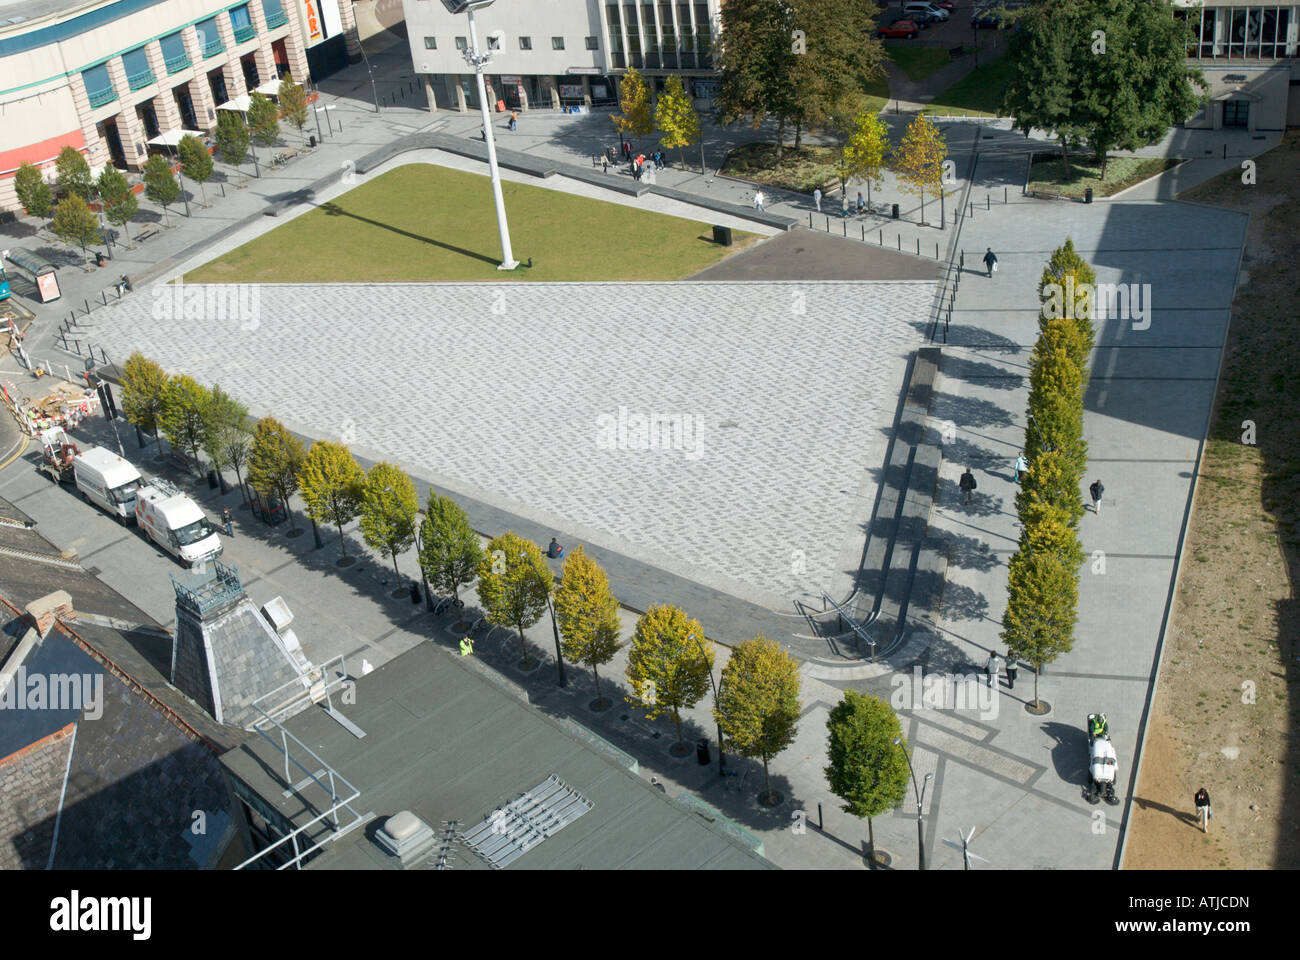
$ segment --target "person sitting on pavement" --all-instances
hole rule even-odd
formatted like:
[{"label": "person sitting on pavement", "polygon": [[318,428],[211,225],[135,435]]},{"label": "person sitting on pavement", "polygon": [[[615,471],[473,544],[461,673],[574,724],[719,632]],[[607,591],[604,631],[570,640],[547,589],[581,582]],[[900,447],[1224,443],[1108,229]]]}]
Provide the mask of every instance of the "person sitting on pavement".
[{"label": "person sitting on pavement", "polygon": [[563,547],[559,545],[555,537],[552,537],[547,552],[547,556],[553,559],[562,556],[563,552]]}]

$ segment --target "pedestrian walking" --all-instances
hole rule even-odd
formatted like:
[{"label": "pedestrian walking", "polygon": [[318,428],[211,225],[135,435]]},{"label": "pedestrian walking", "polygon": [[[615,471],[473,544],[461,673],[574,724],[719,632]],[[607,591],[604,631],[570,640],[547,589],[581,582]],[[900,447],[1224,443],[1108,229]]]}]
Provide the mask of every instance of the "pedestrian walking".
[{"label": "pedestrian walking", "polygon": [[988,676],[988,684],[990,689],[996,688],[998,676],[1001,668],[1002,662],[996,651],[991,650],[990,655],[985,664],[985,668]]},{"label": "pedestrian walking", "polygon": [[1009,689],[1014,689],[1014,684],[1016,680],[1018,671],[1018,664],[1014,653],[1010,650],[1008,650],[1005,666],[1005,670],[1008,682]]},{"label": "pedestrian walking", "polygon": [[861,191],[858,190],[856,204],[858,214],[863,215],[865,208],[864,200]]},{"label": "pedestrian walking", "polygon": [[977,485],[975,477],[968,466],[965,471],[961,476],[959,482],[959,488],[963,494],[963,503],[968,505],[971,501],[971,496]]},{"label": "pedestrian walking", "polygon": [[1210,797],[1207,790],[1202,786],[1194,796],[1194,801],[1198,817],[1201,822],[1203,832],[1208,833],[1208,822],[1213,816]]},{"label": "pedestrian walking", "polygon": [[765,211],[765,198],[763,192],[760,190],[756,190],[754,197],[754,204],[756,209],[760,211]]},{"label": "pedestrian walking", "polygon": [[233,519],[228,507],[223,507],[222,512],[222,521],[228,536],[233,538]]},{"label": "pedestrian walking", "polygon": [[983,261],[986,266],[988,276],[990,279],[992,275],[997,269],[997,265],[998,259],[991,249],[987,248]]},{"label": "pedestrian walking", "polygon": [[1104,487],[1099,478],[1090,485],[1089,490],[1092,501],[1093,513],[1099,515],[1101,503],[1104,493]]},{"label": "pedestrian walking", "polygon": [[842,201],[841,205],[842,209],[842,217],[846,219],[849,215],[849,202],[846,192],[842,197]]},{"label": "pedestrian walking", "polygon": [[1030,471],[1030,465],[1022,450],[1014,463],[1013,472],[1013,481],[1018,484],[1021,483],[1023,476]]},{"label": "pedestrian walking", "polygon": [[631,160],[632,158],[632,150],[630,142],[626,141],[623,141],[622,146],[622,151],[626,159]]},{"label": "pedestrian walking", "polygon": [[633,161],[633,175],[636,181],[640,181],[642,177],[642,166],[641,161],[638,159]]},{"label": "pedestrian walking", "polygon": [[821,213],[822,192],[819,187],[814,189],[813,197],[817,212]]},{"label": "pedestrian walking", "polygon": [[602,154],[601,160],[603,173],[608,174],[609,160],[608,155]]},{"label": "pedestrian walking", "polygon": [[510,128],[513,132],[517,129],[517,125],[518,115],[516,110],[512,110],[510,120]]}]

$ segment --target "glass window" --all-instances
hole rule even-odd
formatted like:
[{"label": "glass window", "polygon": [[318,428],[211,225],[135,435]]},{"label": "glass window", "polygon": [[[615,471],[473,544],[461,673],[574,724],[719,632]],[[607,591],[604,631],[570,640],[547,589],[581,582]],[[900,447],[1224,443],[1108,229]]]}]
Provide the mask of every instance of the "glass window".
[{"label": "glass window", "polygon": [[222,51],[224,47],[217,25],[216,18],[214,17],[195,25],[195,29],[203,55],[210,56]]},{"label": "glass window", "polygon": [[488,36],[488,50],[496,50],[500,49],[500,37],[496,36]]},{"label": "glass window", "polygon": [[468,42],[466,37],[462,36],[455,37],[455,45],[458,50],[465,51],[468,49]]},{"label": "glass window", "polygon": [[585,45],[587,50],[595,50],[599,49],[598,42],[598,37],[594,36],[589,36],[585,38]]},{"label": "glass window", "polygon": [[519,48],[526,51],[532,49],[531,37],[527,36],[521,36],[519,39]]},{"label": "glass window", "polygon": [[252,27],[251,17],[247,5],[235,8],[230,11],[230,19],[232,27],[236,32]]},{"label": "glass window", "polygon": [[563,36],[552,36],[552,46],[553,50],[565,50],[565,42]]},{"label": "glass window", "polygon": [[431,36],[424,36],[424,48],[430,50],[436,50],[437,48],[436,38]]}]

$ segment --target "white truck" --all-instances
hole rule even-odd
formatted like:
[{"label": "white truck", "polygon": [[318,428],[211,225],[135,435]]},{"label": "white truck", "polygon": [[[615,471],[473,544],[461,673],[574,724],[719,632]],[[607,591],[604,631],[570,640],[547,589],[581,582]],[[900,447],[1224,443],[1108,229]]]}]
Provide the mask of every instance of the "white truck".
[{"label": "white truck", "polygon": [[183,563],[191,567],[220,555],[223,549],[220,539],[212,524],[199,506],[173,484],[163,479],[151,478],[141,485],[136,494],[135,514],[138,525],[156,543]]},{"label": "white truck", "polygon": [[85,500],[95,504],[118,518],[124,526],[135,516],[137,490],[143,480],[137,468],[130,462],[102,447],[94,447],[76,455],[72,462],[75,484]]}]

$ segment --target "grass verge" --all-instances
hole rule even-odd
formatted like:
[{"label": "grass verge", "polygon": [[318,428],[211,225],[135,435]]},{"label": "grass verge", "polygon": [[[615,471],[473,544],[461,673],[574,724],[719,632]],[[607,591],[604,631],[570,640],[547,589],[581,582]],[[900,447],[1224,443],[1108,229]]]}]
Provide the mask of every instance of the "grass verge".
[{"label": "grass verge", "polygon": [[1030,172],[1028,191],[1081,198],[1090,186],[1096,196],[1103,197],[1112,195],[1175,166],[1180,161],[1165,158],[1125,157],[1111,157],[1102,176],[1102,165],[1091,158],[1071,159],[1068,180],[1063,160],[1058,153],[1036,153]]}]

